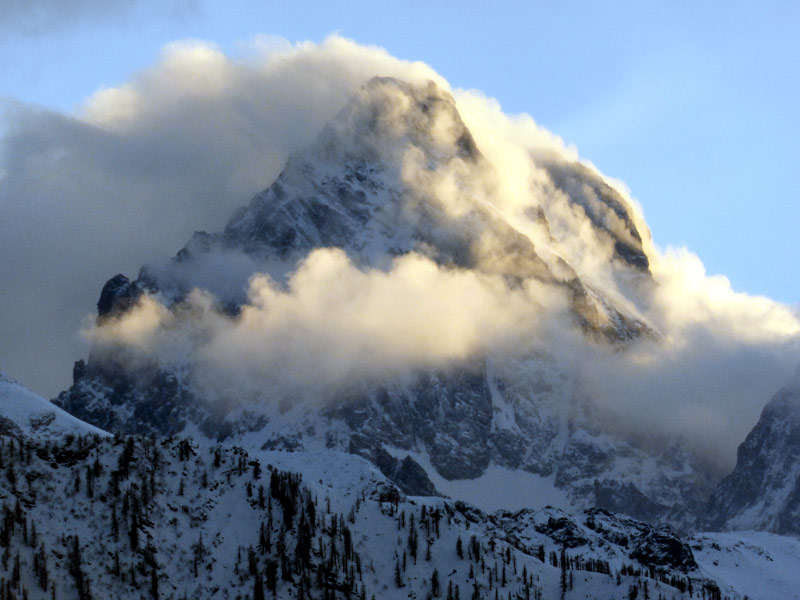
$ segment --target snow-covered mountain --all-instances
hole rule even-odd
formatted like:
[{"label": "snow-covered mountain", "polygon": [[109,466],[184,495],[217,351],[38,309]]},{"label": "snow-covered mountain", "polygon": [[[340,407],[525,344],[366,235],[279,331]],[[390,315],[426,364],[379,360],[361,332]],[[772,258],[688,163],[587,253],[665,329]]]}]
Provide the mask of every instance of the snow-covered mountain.
[{"label": "snow-covered mountain", "polygon": [[[555,346],[576,344],[614,355],[664,338],[647,313],[655,287],[647,228],[628,201],[594,169],[562,153],[531,148],[532,190],[515,189],[514,203],[507,202],[500,165],[478,146],[450,94],[435,86],[376,77],[361,88],[310,148],[291,157],[281,175],[216,233],[197,232],[173,260],[143,267],[135,281],[117,274],[100,291],[92,354],[74,367],[74,384],[51,404],[0,374],[0,600],[15,598],[320,598],[526,598],[719,598],[765,600],[800,598],[799,541],[800,527],[800,379],[777,393],[741,447],[735,471],[724,478],[677,438],[652,439],[596,400],[580,369]],[[375,329],[413,318],[413,311],[369,311],[363,295],[343,280],[376,287],[386,306],[396,288],[384,285],[402,270],[421,312],[430,296],[445,300],[435,318],[459,312],[461,303],[484,303],[482,315],[504,314],[458,345],[456,331],[435,328],[435,319],[422,320],[422,333],[404,322],[371,346],[333,320],[364,322]],[[274,326],[288,296],[300,317],[259,346],[261,319]],[[301,295],[314,268],[328,267],[319,295]],[[327,334],[296,344],[308,317]],[[348,306],[345,313],[326,312],[327,303]],[[461,293],[447,296],[453,280]]]},{"label": "snow-covered mountain", "polygon": [[[312,252],[321,248],[339,248],[360,269],[387,269],[395,258],[412,254],[424,257],[442,269],[499,279],[507,291],[536,287],[565,300],[566,324],[594,343],[618,349],[643,336],[659,336],[638,311],[653,283],[643,240],[648,234],[622,196],[589,167],[552,153],[530,157],[547,175],[548,203],[534,202],[510,210],[497,197],[495,167],[484,157],[461,118],[451,96],[433,84],[420,86],[378,77],[362,88],[310,149],[292,157],[276,181],[236,214],[220,234],[197,233],[169,265],[145,267],[134,282],[119,274],[104,286],[98,304],[98,324],[117,322],[145,297],[154,297],[177,319],[185,318],[189,293],[197,287],[211,291],[226,315],[236,317],[246,300],[246,280],[257,271],[285,284]],[[718,476],[678,443],[645,446],[607,427],[574,374],[543,348],[508,355],[482,351],[433,367],[415,366],[404,373],[361,379],[322,402],[296,394],[288,399],[275,387],[259,387],[257,402],[237,402],[231,398],[210,398],[195,384],[198,374],[191,341],[179,358],[144,364],[96,347],[87,363],[76,363],[74,385],[55,400],[63,409],[105,430],[129,434],[189,434],[237,443],[249,449],[340,450],[367,458],[409,494],[432,493],[439,487],[455,497],[477,501],[487,478],[502,473],[506,482],[514,481],[521,495],[507,495],[508,507],[538,506],[541,498],[555,499],[563,509],[603,508],[691,530]],[[577,269],[584,237],[608,254],[603,265],[605,285],[584,280]],[[563,226],[565,211],[582,224],[579,232]]]},{"label": "snow-covered mountain", "polygon": [[794,380],[777,393],[764,409],[758,422],[738,449],[736,467],[721,483],[712,496],[705,524],[708,528],[716,530],[734,530],[747,529],[771,531],[784,534],[800,535],[800,371]]}]

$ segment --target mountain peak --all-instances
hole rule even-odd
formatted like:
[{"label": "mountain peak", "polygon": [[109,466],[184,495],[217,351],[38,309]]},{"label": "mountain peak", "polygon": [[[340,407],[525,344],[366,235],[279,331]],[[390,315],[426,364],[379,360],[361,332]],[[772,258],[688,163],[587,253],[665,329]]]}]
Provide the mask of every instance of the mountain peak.
[{"label": "mountain peak", "polygon": [[414,84],[391,77],[374,77],[361,87],[337,116],[323,131],[318,148],[323,148],[326,153],[336,155],[343,151],[347,153],[362,156],[369,154],[385,155],[387,149],[394,151],[406,151],[410,148],[417,148],[430,160],[446,162],[455,158],[473,161],[480,159],[480,153],[471,134],[461,118],[452,95],[432,81],[422,84]]},{"label": "mountain peak", "polygon": [[[594,171],[561,155],[536,165],[533,155],[523,172],[541,175],[540,187],[525,179],[512,200],[500,186],[499,166],[480,151],[449,92],[433,83],[414,84],[390,78],[374,78],[361,87],[310,147],[290,158],[277,180],[234,215],[222,233],[200,233],[161,271],[147,269],[134,283],[117,276],[106,287],[99,307],[126,309],[138,290],[150,290],[178,323],[216,335],[193,321],[201,316],[182,302],[197,288],[210,293],[223,308],[222,329],[237,328],[253,306],[242,292],[253,274],[268,273],[277,295],[293,300],[297,273],[309,278],[311,256],[346,256],[348,277],[398,281],[397,264],[421,264],[434,275],[422,295],[445,297],[452,315],[466,302],[465,323],[493,322],[488,312],[514,314],[507,337],[516,339],[547,311],[573,333],[616,347],[653,332],[636,314],[635,303],[606,291],[579,272],[574,248],[593,244],[611,278],[618,272],[631,279],[650,277],[640,238],[625,200]],[[259,353],[257,371],[268,377],[253,388],[259,400],[242,408],[233,389],[221,400],[196,381],[193,360],[210,342],[191,333],[176,362],[168,349],[162,362],[137,370],[110,352],[93,352],[85,369],[77,369],[73,387],[58,398],[59,405],[110,431],[175,433],[195,428],[214,440],[246,436],[264,447],[294,449],[318,445],[362,455],[385,469],[399,482],[414,479],[414,493],[434,487],[425,473],[448,480],[479,477],[493,464],[514,473],[532,472],[577,506],[602,503],[612,494],[653,519],[665,519],[703,494],[705,483],[682,467],[663,475],[617,479],[611,447],[640,464],[663,464],[662,458],[596,431],[569,374],[551,358],[519,350],[510,369],[493,370],[490,327],[479,341],[451,350],[446,362],[420,346],[420,356],[397,358],[390,352],[372,365],[363,358],[380,326],[421,305],[417,291],[406,299],[401,287],[399,304],[381,304],[364,335],[355,336],[357,362],[342,357],[346,387],[336,379],[321,392],[287,392],[273,383],[278,367]],[[474,313],[466,293],[449,293],[442,283],[456,279],[475,283],[479,294],[487,293],[486,307]],[[309,282],[322,292],[315,315],[325,312],[344,276],[340,270],[334,279]],[[366,306],[360,296],[343,295],[347,312]],[[286,393],[298,411],[276,414]],[[343,351],[350,332],[344,332],[335,343]],[[409,336],[404,332],[371,353]],[[300,368],[295,372],[303,385],[308,375]],[[420,338],[427,340],[430,326],[426,321]],[[313,336],[300,344],[318,347]],[[342,319],[332,314],[323,327]],[[519,313],[507,309],[519,301]],[[564,213],[576,218],[566,224]]]}]

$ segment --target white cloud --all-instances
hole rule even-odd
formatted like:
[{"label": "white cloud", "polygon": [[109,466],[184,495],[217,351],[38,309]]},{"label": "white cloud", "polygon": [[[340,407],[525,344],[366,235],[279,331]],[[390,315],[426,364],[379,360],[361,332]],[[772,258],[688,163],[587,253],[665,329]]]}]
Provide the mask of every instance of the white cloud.
[{"label": "white cloud", "polygon": [[[508,117],[495,101],[476,92],[455,91],[458,109],[486,160],[479,168],[455,158],[432,170],[419,151],[398,142],[402,179],[415,196],[437,204],[453,234],[478,237],[475,271],[442,268],[416,254],[400,258],[387,271],[357,269],[339,250],[320,250],[310,255],[284,288],[263,274],[265,267],[244,257],[213,255],[195,272],[176,272],[185,283],[226,295],[252,273],[247,304],[236,319],[220,313],[210,292],[197,290],[173,313],[149,296],[125,318],[91,331],[94,342],[136,353],[142,359],[172,360],[188,356],[202,366],[203,386],[230,389],[250,398],[273,386],[289,394],[312,394],[351,379],[383,376],[422,366],[442,365],[486,350],[508,352],[536,342],[580,369],[588,393],[600,405],[624,413],[627,421],[672,436],[683,434],[725,461],[756,418],[761,406],[800,361],[798,312],[770,300],[736,293],[725,278],[708,276],[698,258],[685,250],[659,250],[651,241],[640,209],[621,185],[602,177],[587,164],[587,173],[616,189],[631,208],[656,284],[641,285],[611,259],[614,243],[552,183],[547,161],[577,161],[577,153],[525,115]],[[69,363],[86,352],[74,334],[108,276],[173,254],[196,229],[218,230],[237,208],[275,179],[290,154],[308,146],[363,82],[378,74],[424,84],[431,79],[447,91],[449,85],[425,64],[400,61],[381,50],[334,37],[320,45],[255,42],[252,56],[236,62],[204,42],[180,42],[167,47],[161,60],[121,87],[99,91],[76,118],[12,106],[3,147],[0,187],[0,253],[5,258],[0,301],[0,367],[49,394],[64,386]],[[551,270],[565,277],[564,258],[583,279],[653,326],[661,336],[612,354],[575,336],[567,323],[563,293],[530,277],[512,291],[498,275],[518,265],[506,238],[485,225],[489,216],[501,217],[531,241]],[[456,126],[446,110],[431,117],[431,143],[435,152],[452,144]],[[606,228],[625,238],[625,224],[611,214],[603,215]],[[386,131],[408,116],[399,96]],[[232,265],[223,281],[212,282],[219,264]],[[531,217],[531,209],[542,209],[548,224]]]},{"label": "white cloud", "polygon": [[325,124],[342,108],[352,92],[376,72],[417,81],[440,78],[426,65],[395,60],[384,51],[334,37],[320,45],[302,44],[234,62],[209,43],[183,42],[167,46],[160,61],[118,88],[101,90],[87,101],[82,115],[68,116],[20,105],[6,106],[7,131],[0,147],[0,171],[6,174],[0,182],[0,253],[3,257],[3,290],[0,300],[0,367],[44,394],[53,394],[67,386],[72,362],[86,353],[86,345],[76,334],[84,314],[90,312],[105,279],[120,271],[134,276],[140,265],[174,254],[196,229],[218,230],[236,209],[274,180],[289,154],[310,144]]}]

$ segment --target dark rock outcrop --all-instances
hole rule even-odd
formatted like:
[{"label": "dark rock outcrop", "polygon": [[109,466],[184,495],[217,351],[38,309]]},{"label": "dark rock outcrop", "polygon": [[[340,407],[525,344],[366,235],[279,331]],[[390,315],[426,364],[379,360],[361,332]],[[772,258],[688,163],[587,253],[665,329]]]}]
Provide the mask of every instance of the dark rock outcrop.
[{"label": "dark rock outcrop", "polygon": [[720,484],[711,497],[704,524],[709,530],[727,530],[756,529],[796,535],[800,534],[800,374],[795,380],[776,394],[763,410],[759,420],[737,451],[737,462],[734,469]]}]

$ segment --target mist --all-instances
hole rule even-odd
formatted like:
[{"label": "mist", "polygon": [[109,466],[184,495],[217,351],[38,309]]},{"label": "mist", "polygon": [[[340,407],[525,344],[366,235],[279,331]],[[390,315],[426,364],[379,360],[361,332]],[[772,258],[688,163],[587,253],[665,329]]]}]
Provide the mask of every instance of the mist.
[{"label": "mist", "polygon": [[[397,60],[382,50],[334,37],[321,44],[280,45],[235,62],[211,45],[192,41],[167,46],[160,61],[122,86],[96,92],[75,115],[56,114],[23,106],[7,107],[8,133],[3,141],[0,189],[0,251],[5,258],[0,306],[0,368],[48,396],[68,385],[71,362],[86,355],[88,347],[123,354],[131,364],[191,364],[197,385],[205,394],[249,402],[305,398],[321,401],[343,386],[404,376],[418,369],[447,367],[480,356],[545,352],[577,374],[584,396],[618,418],[622,427],[683,440],[726,465],[770,396],[787,381],[800,361],[800,319],[796,310],[766,298],[737,293],[723,276],[708,276],[700,259],[685,248],[660,248],[649,234],[643,210],[621,183],[605,177],[584,160],[587,177],[614,190],[629,211],[630,223],[606,210],[600,227],[554,183],[547,164],[574,164],[581,156],[526,115],[506,115],[496,101],[476,91],[454,90],[427,65]],[[103,282],[118,271],[133,275],[142,264],[164,262],[197,230],[218,231],[240,205],[275,180],[288,157],[311,145],[366,81],[375,75],[392,76],[421,87],[432,81],[452,97],[482,157],[477,166],[458,156],[446,156],[433,168],[425,152],[446,153],[461,130],[447,109],[431,112],[430,135],[407,150],[404,98],[384,92],[391,108],[385,130],[398,143],[384,146],[394,155],[411,205],[435,206],[443,237],[476,239],[474,265],[444,264],[423,253],[408,253],[380,266],[359,264],[339,249],[319,248],[294,265],[270,267],[237,253],[207,255],[204,265],[177,275],[193,291],[177,305],[158,295],[145,295],[131,311],[98,324],[89,316]],[[502,275],[519,266],[508,249],[531,246],[555,278],[565,277],[565,262],[587,284],[653,332],[619,349],[589,340],[572,321],[564,287],[524,271],[514,286]],[[615,238],[642,244],[652,282],[615,258]],[[512,246],[493,220],[502,220],[522,242]],[[222,309],[231,296],[243,305],[235,316]],[[601,208],[592,190],[581,187],[586,202]]]},{"label": "mist", "polygon": [[309,145],[359,85],[378,71],[414,81],[440,78],[428,67],[391,58],[386,52],[334,37],[320,45],[279,46],[262,55],[262,44],[255,43],[248,58],[235,62],[209,43],[181,42],[166,47],[159,62],[120,87],[100,90],[71,116],[12,102],[2,107],[6,131],[0,147],[0,253],[3,257],[0,304],[0,369],[48,398],[70,385],[72,362],[88,354],[88,345],[79,333],[84,316],[92,312],[104,281],[119,272],[135,275],[141,266],[173,255],[196,230],[219,230],[235,210],[275,179],[290,153]]}]

